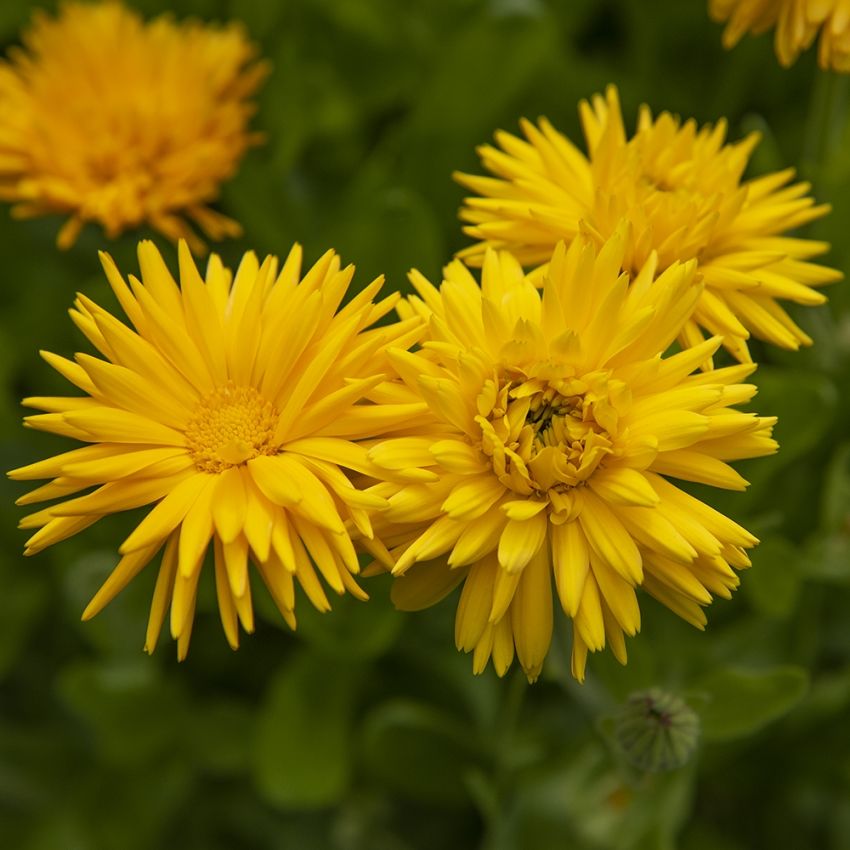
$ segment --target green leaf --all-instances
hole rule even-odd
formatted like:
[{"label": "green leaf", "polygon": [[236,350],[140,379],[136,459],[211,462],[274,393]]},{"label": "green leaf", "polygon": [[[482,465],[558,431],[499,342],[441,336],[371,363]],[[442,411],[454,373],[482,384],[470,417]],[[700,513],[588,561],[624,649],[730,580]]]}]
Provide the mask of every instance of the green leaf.
[{"label": "green leaf", "polygon": [[823,485],[821,508],[821,521],[823,528],[832,531],[850,531],[850,443],[844,443],[835,452],[827,465]]},{"label": "green leaf", "polygon": [[801,563],[802,572],[806,578],[828,583],[845,586],[850,585],[850,536],[845,533],[836,533],[832,534],[816,534],[809,542],[804,551]]},{"label": "green leaf", "polygon": [[[66,704],[87,723],[103,758],[110,763],[135,765],[155,762],[177,746],[187,714],[183,693],[174,680],[163,679],[157,667],[140,653],[136,660],[94,663],[79,662],[66,667],[59,676],[58,690]],[[160,722],[161,717],[168,717],[168,722]]]},{"label": "green leaf", "polygon": [[467,728],[445,712],[411,700],[395,699],[382,704],[370,712],[361,736],[362,756],[370,772],[398,792],[420,800],[454,806],[467,804],[469,795],[465,779],[480,762],[479,754]]},{"label": "green leaf", "polygon": [[404,153],[407,182],[420,188],[425,195],[442,209],[452,209],[461,193],[450,179],[451,172],[471,161],[474,146],[488,139],[506,114],[515,119],[521,112],[512,106],[524,90],[532,88],[532,81],[552,55],[555,30],[550,19],[543,17],[482,16],[452,34],[445,42],[438,61],[418,92],[410,118]]},{"label": "green leaf", "polygon": [[337,666],[308,652],[301,652],[272,677],[266,697],[259,711],[253,757],[254,776],[261,794],[269,802],[277,806],[309,808],[330,805],[338,801],[347,789],[352,771],[351,718],[358,681],[358,669],[350,663]]},{"label": "green leaf", "polygon": [[709,674],[698,683],[694,692],[705,700],[704,706],[699,710],[704,738],[711,740],[729,740],[753,734],[786,713],[803,698],[808,688],[808,674],[804,669],[793,666],[779,666],[766,670],[747,670],[731,668],[721,669]]},{"label": "green leaf", "polygon": [[[93,547],[79,557],[63,559],[59,571],[67,615],[84,639],[104,654],[124,658],[129,665],[139,661],[148,617],[153,575],[158,564],[150,564],[97,616],[87,621],[80,620],[82,612],[94,594],[114,569],[120,558],[114,551]],[[113,519],[108,517],[103,526],[105,530],[110,524],[114,532],[122,533]]]},{"label": "green leaf", "polygon": [[[19,575],[14,580],[14,592],[0,595],[0,679],[4,676],[12,666],[31,631],[36,625],[37,618],[46,601],[46,588],[43,580],[35,576]],[[4,576],[5,581],[12,582],[11,576]]]},{"label": "green leaf", "polygon": [[255,712],[247,705],[232,699],[216,701],[206,705],[197,715],[187,730],[188,742],[194,751],[194,762],[202,766],[211,773],[223,775],[240,772],[248,768],[250,761],[250,743],[255,725]]},{"label": "green leaf", "polygon": [[800,585],[800,565],[801,555],[796,546],[784,538],[772,537],[762,541],[752,552],[753,569],[747,572],[746,579],[743,583],[744,591],[749,597],[758,611],[771,619],[784,619],[792,613],[799,595]]},{"label": "green leaf", "polygon": [[758,385],[759,391],[754,407],[763,415],[776,415],[779,419],[774,434],[780,445],[778,456],[770,465],[774,472],[781,465],[787,465],[819,444],[831,426],[838,399],[838,392],[834,383],[821,373],[806,370],[782,369],[768,367],[759,369],[752,381]]},{"label": "green leaf", "polygon": [[[333,228],[337,235],[335,243],[344,259],[355,258],[361,287],[379,274],[385,274],[388,281],[383,292],[385,296],[394,291],[410,291],[406,276],[412,266],[429,275],[437,274],[448,257],[435,212],[417,191],[399,186],[386,187],[393,182],[393,175],[366,173],[359,181],[356,191],[352,192]],[[371,211],[369,216],[362,215],[363,208]]]}]

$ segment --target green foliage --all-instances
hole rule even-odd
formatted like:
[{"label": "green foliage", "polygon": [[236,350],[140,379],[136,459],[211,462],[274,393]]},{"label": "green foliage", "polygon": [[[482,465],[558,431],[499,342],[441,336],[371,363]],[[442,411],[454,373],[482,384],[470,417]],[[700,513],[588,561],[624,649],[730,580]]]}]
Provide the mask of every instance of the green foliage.
[{"label": "green foliage", "polygon": [[700,713],[703,733],[707,740],[730,740],[752,734],[783,715],[802,699],[807,689],[808,677],[805,670],[797,667],[784,666],[765,670],[749,671],[732,668],[718,668],[700,679],[697,686],[705,704]]},{"label": "green foliage", "polygon": [[270,676],[269,689],[258,713],[254,760],[255,775],[261,795],[274,805],[291,808],[319,807],[339,802],[350,782],[352,735],[351,717],[359,669],[353,664],[302,653],[290,660],[286,666]]},{"label": "green foliage", "polygon": [[[152,659],[140,651],[155,575],[149,568],[94,621],[79,623],[80,611],[112,567],[132,517],[105,521],[29,561],[20,556],[24,535],[14,529],[22,487],[7,482],[0,506],[0,844],[22,850],[147,850],[153,848],[284,850],[471,850],[745,850],[772,848],[841,850],[850,844],[850,617],[850,289],[843,283],[830,288],[831,304],[797,317],[816,344],[800,353],[753,347],[761,366],[753,409],[778,416],[779,455],[739,464],[753,484],[747,494],[706,493],[706,498],[763,538],[735,599],[713,604],[706,633],[697,632],[643,596],[643,634],[628,642],[629,666],[622,669],[610,655],[591,657],[583,687],[569,680],[569,638],[558,633],[540,682],[529,688],[521,677],[471,676],[471,659],[452,647],[453,597],[433,610],[403,617],[391,608],[385,579],[369,579],[370,604],[342,598],[323,616],[299,599],[297,634],[287,632],[269,600],[258,595],[258,629],[234,655],[220,633],[211,579],[202,589],[192,650],[182,666],[165,640]],[[454,169],[476,170],[475,148],[500,128],[516,130],[518,117],[545,115],[579,142],[576,103],[611,82],[619,84],[628,125],[642,101],[708,122],[726,116],[733,140],[756,128],[764,137],[753,159],[752,174],[796,165],[834,212],[806,233],[834,243],[829,263],[850,270],[850,129],[845,78],[829,84],[808,53],[789,71],[777,66],[768,34],[725,53],[703,2],[601,0],[361,0],[173,0],[171,12],[209,19],[241,18],[275,69],[260,96],[256,126],[268,136],[223,191],[221,208],[244,223],[246,237],[217,248],[231,265],[247,247],[282,254],[298,239],[311,262],[329,246],[357,265],[360,286],[382,273],[400,290],[411,265],[432,278],[465,241],[455,214],[464,192],[449,177]],[[41,347],[67,355],[85,346],[65,314],[77,290],[112,305],[96,259],[96,250],[106,246],[123,268],[133,269],[136,232],[109,244],[91,227],[67,254],[53,248],[59,220],[14,221],[3,208],[0,229],[5,284],[0,298],[0,375],[4,383],[0,456],[6,469],[63,449],[61,440],[20,429],[18,398],[66,390],[35,353]],[[606,726],[632,692],[655,687],[683,696],[700,717],[703,732],[697,754],[685,766],[664,774],[643,774],[625,761]],[[0,39],[11,46],[36,1],[0,4]],[[136,0],[148,15],[166,10],[164,0]],[[173,264],[175,250],[156,240]]]}]

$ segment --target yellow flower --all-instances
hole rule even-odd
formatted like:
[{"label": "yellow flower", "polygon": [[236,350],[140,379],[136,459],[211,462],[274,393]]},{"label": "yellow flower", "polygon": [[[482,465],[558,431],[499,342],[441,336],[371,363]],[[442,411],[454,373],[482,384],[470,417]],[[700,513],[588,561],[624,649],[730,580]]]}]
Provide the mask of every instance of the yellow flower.
[{"label": "yellow flower", "polygon": [[850,6],[846,0],[709,0],[709,13],[714,20],[720,22],[728,21],[723,34],[723,45],[729,50],[747,33],[760,34],[775,26],[775,50],[781,64],[786,67],[790,66],[802,51],[809,48],[820,31],[818,57],[819,67],[846,73],[850,71]]},{"label": "yellow flower", "polygon": [[367,539],[372,535],[370,511],[384,506],[383,498],[354,487],[345,470],[371,470],[361,439],[381,433],[425,411],[425,404],[372,403],[366,400],[383,392],[386,344],[406,346],[422,332],[420,319],[369,330],[370,325],[393,309],[397,295],[372,303],[383,282],[379,277],[340,309],[354,271],[328,251],[301,280],[301,249],[295,245],[279,273],[273,256],[259,265],[254,253],[246,253],[234,277],[213,254],[202,280],[184,241],[179,244],[179,288],[152,242],[138,246],[142,282],[131,276],[127,285],[109,255],[100,255],[110,284],[134,330],[81,294],[70,315],[102,357],[78,353],[73,361],[45,351],[45,360],[82,392],[82,396],[28,398],[24,404],[46,412],[25,418],[26,425],[91,444],[9,472],[13,480],[54,479],[18,500],[22,505],[56,498],[61,501],[26,517],[20,526],[37,530],[27,543],[26,554],[33,554],[84,529],[105,515],[157,503],[120,546],[121,561],[85,610],[84,620],[96,614],[164,548],[144,646],[152,652],[170,602],[170,625],[181,659],[189,647],[198,578],[211,541],[218,601],[226,638],[234,648],[238,645],[238,619],[249,633],[254,627],[247,565],[252,561],[288,623],[294,629],[294,579],[320,611],[330,607],[316,570],[334,591],[366,598],[352,577],[359,569],[349,532],[355,529]]},{"label": "yellow flower", "polygon": [[145,223],[173,240],[184,237],[195,251],[204,247],[186,220],[190,219],[213,240],[241,234],[239,224],[208,207],[218,198],[220,184],[234,174],[244,151],[260,139],[246,128],[255,106],[248,100],[268,71],[266,64],[255,62],[255,49],[239,25],[212,27],[193,21],[178,23],[165,16],[147,23],[135,12],[112,0],[98,3],[67,2],[54,19],[39,11],[23,37],[24,47],[12,51],[0,67],[0,198],[14,203],[13,214],[23,218],[55,213],[70,216],[58,234],[60,248],[72,245],[86,221],[99,222],[110,238]]},{"label": "yellow flower", "polygon": [[612,85],[605,94],[579,106],[590,156],[586,156],[543,118],[538,125],[522,121],[526,141],[500,131],[496,136],[500,149],[486,145],[479,150],[484,165],[495,177],[456,174],[457,180],[483,197],[467,198],[460,216],[469,223],[463,230],[481,241],[459,253],[469,264],[480,265],[487,247],[510,250],[527,267],[546,262],[558,240],[573,240],[582,221],[600,244],[611,235],[624,217],[633,225],[623,267],[635,275],[655,250],[661,272],[675,262],[695,259],[706,286],[691,319],[683,325],[679,339],[683,346],[694,346],[704,339],[701,329],[724,338],[724,344],[741,363],[751,361],[746,341],[750,334],[791,350],[812,342],[777,302],[777,298],[815,306],[826,299],[812,288],[841,278],[839,273],[807,261],[829,248],[825,243],[782,235],[827,213],[828,206],[814,206],[805,183],[790,184],[792,169],[742,182],[741,178],[758,137],[756,133],[735,144],[724,144],[726,122],[699,128],[692,119],[683,123],[666,111],[654,120],[646,106],[641,109],[636,134],[627,139],[616,89]]},{"label": "yellow flower", "polygon": [[416,272],[411,278],[418,295],[400,310],[427,318],[431,335],[418,353],[389,350],[399,375],[429,404],[428,437],[389,438],[370,448],[371,461],[388,469],[420,466],[436,478],[416,484],[380,483],[374,491],[388,498],[389,508],[376,520],[396,559],[394,597],[399,608],[416,609],[430,605],[463,581],[456,619],[456,646],[474,653],[474,671],[481,672],[491,655],[497,672],[504,675],[515,654],[530,679],[536,678],[549,648],[553,623],[552,578],[564,613],[573,619],[573,674],[583,679],[587,652],[608,647],[625,664],[624,635],[635,635],[641,624],[636,590],[639,586],[699,629],[706,623],[702,608],[716,594],[727,598],[739,582],[734,570],[750,565],[744,550],[758,542],[745,529],[670,482],[671,477],[739,491],[747,483],[726,461],[771,454],[777,447],[770,434],[775,420],[732,408],[754,396],[756,387],[740,382],[756,368],[751,363],[694,373],[721,343],[719,336],[668,357],[662,356],[702,295],[695,262],[673,263],[658,277],[654,253],[633,280],[620,271],[630,238],[622,226],[597,254],[593,240],[584,236],[555,249],[540,292],[509,252],[485,254],[480,288],[462,262],[451,263],[439,291]]}]

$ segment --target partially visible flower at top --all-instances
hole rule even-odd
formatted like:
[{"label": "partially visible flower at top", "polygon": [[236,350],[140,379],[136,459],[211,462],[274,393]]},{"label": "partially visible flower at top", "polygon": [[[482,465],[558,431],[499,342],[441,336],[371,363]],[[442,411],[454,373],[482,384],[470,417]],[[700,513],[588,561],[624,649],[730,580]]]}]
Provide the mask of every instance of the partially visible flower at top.
[{"label": "partially visible flower at top", "polygon": [[10,50],[7,60],[0,62],[0,198],[14,203],[13,214],[24,219],[54,213],[69,216],[56,239],[62,249],[72,245],[86,222],[98,222],[110,238],[145,223],[174,241],[184,237],[195,252],[205,246],[189,224],[189,219],[213,240],[242,233],[238,223],[209,207],[218,198],[220,185],[233,175],[246,149],[261,139],[247,128],[255,107],[249,99],[268,72],[240,25],[213,26],[194,21],[179,23],[165,15],[147,23],[135,12],[115,0],[91,3],[66,2],[54,18],[39,10],[22,38],[24,47]]},{"label": "partially visible flower at top", "polygon": [[746,340],[750,334],[791,350],[812,342],[777,302],[780,298],[808,305],[822,304],[826,298],[813,288],[840,279],[840,273],[807,261],[829,249],[826,243],[783,235],[824,215],[830,207],[815,206],[806,183],[791,184],[792,168],[742,182],[748,159],[759,138],[756,132],[733,144],[725,144],[726,122],[699,128],[693,119],[683,122],[666,111],[654,119],[646,106],[642,107],[635,136],[627,138],[616,88],[610,85],[605,94],[579,106],[589,153],[587,157],[544,118],[536,125],[524,120],[521,125],[527,141],[501,131],[495,135],[499,148],[487,145],[478,150],[484,165],[495,177],[457,174],[455,179],[482,197],[468,197],[461,212],[467,234],[481,240],[458,255],[472,265],[480,265],[487,247],[510,250],[526,267],[545,263],[559,240],[573,240],[582,221],[599,244],[612,235],[623,217],[633,225],[624,258],[624,269],[635,275],[655,250],[660,273],[675,262],[697,261],[705,286],[693,316],[683,326],[678,339],[683,346],[698,345],[707,334],[722,336],[725,347],[741,362],[751,361]]},{"label": "partially visible flower at top", "polygon": [[846,73],[850,72],[850,7],[845,0],[709,0],[709,14],[716,22],[727,22],[723,35],[723,45],[728,49],[734,47],[746,33],[760,34],[775,27],[774,45],[777,56],[783,66],[788,67],[796,60],[801,52],[809,48],[819,33],[818,62],[821,68]]},{"label": "partially visible flower at top", "polygon": [[608,646],[623,664],[626,660],[625,636],[639,631],[638,586],[700,629],[706,620],[702,609],[716,594],[727,598],[739,583],[735,570],[750,565],[744,550],[758,542],[744,528],[670,482],[671,477],[739,491],[747,483],[726,461],[771,454],[777,447],[770,434],[775,420],[733,409],[755,395],[756,387],[740,382],[756,368],[746,363],[702,373],[693,371],[721,345],[719,336],[666,358],[662,356],[701,296],[695,261],[671,264],[657,279],[655,254],[632,280],[620,272],[630,236],[622,226],[597,254],[593,240],[584,235],[555,250],[539,291],[508,252],[485,254],[480,287],[462,262],[451,263],[439,290],[415,272],[410,277],[419,296],[399,304],[400,313],[416,312],[429,322],[429,337],[418,352],[387,351],[407,386],[426,401],[431,414],[420,422],[429,435],[384,439],[369,449],[370,460],[388,470],[418,467],[435,472],[436,480],[413,483],[382,482],[374,488],[390,505],[376,520],[376,532],[396,557],[393,599],[402,609],[426,608],[463,582],[454,631],[458,648],[474,653],[474,671],[481,672],[491,657],[497,672],[504,675],[515,654],[530,679],[537,678],[549,647],[553,624],[552,576],[562,608],[573,621],[572,674],[583,679],[587,653]]},{"label": "partially visible flower at top", "polygon": [[330,250],[301,278],[301,249],[295,245],[279,273],[276,259],[270,256],[260,265],[253,253],[246,253],[234,277],[213,254],[202,279],[184,241],[179,244],[179,288],[152,242],[138,246],[142,281],[131,276],[127,285],[108,254],[101,257],[110,284],[133,329],[81,294],[71,317],[102,357],[78,353],[74,361],[43,351],[44,359],[83,393],[77,397],[29,397],[24,404],[46,412],[25,418],[26,425],[91,444],[9,472],[13,480],[55,479],[20,498],[18,504],[60,500],[24,518],[21,527],[37,530],[27,543],[26,554],[34,554],[82,530],[110,513],[154,505],[119,548],[122,559],[85,610],[84,620],[96,614],[164,548],[144,647],[152,652],[169,606],[171,631],[182,659],[188,648],[199,576],[211,542],[219,607],[226,638],[235,649],[238,644],[238,620],[248,632],[254,630],[248,563],[253,562],[288,624],[295,628],[295,581],[320,611],[330,607],[318,575],[336,592],[366,598],[353,577],[360,570],[350,534],[354,530],[368,540],[373,534],[370,513],[385,506],[384,498],[354,486],[348,471],[371,471],[361,439],[388,432],[425,412],[426,405],[380,401],[388,367],[386,345],[407,346],[422,332],[419,319],[368,329],[395,306],[397,295],[372,303],[383,282],[378,278],[340,308],[353,274]]}]

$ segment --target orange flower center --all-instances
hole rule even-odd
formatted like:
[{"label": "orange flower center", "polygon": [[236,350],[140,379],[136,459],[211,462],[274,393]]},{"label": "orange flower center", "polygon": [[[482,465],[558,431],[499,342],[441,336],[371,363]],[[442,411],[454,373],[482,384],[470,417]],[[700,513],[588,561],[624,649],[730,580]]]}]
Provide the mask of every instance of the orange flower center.
[{"label": "orange flower center", "polygon": [[197,468],[201,471],[215,473],[243,463],[259,455],[275,455],[278,448],[272,443],[279,412],[252,387],[238,387],[230,380],[224,385],[216,389],[202,400],[196,413],[186,429],[185,434],[190,452]]}]

